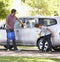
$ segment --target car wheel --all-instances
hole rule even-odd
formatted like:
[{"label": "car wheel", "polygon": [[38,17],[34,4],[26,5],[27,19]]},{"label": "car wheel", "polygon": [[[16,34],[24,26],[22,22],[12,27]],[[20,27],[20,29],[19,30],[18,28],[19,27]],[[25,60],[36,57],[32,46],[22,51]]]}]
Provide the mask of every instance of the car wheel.
[{"label": "car wheel", "polygon": [[[11,50],[13,47],[11,44],[9,49]],[[5,45],[4,46],[7,50],[7,45]]]},{"label": "car wheel", "polygon": [[[38,40],[37,45],[39,50],[41,51],[42,49],[43,41],[43,37],[39,39]],[[46,51],[48,47],[48,42],[47,41],[45,42],[44,51]]]},{"label": "car wheel", "polygon": [[53,47],[54,50],[56,51],[60,51],[60,47],[58,45],[57,47]]}]

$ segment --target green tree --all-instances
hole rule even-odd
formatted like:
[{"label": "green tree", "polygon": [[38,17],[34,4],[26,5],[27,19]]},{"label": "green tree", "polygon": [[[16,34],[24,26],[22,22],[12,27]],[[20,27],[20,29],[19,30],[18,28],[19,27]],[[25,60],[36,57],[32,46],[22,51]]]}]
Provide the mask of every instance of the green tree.
[{"label": "green tree", "polygon": [[8,8],[9,4],[9,0],[0,0],[0,19],[4,19],[7,15],[9,12]]},{"label": "green tree", "polygon": [[56,15],[54,16],[58,15],[58,11],[60,11],[60,7],[59,9],[60,5],[60,0],[25,0],[25,3],[32,7],[33,8],[32,13],[32,15],[38,14],[39,15]]}]

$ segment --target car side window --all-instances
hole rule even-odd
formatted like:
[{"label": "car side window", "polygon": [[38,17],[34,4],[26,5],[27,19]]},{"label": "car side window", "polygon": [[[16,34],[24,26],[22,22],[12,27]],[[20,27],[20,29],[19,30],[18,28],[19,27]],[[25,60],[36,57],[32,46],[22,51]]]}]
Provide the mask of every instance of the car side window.
[{"label": "car side window", "polygon": [[24,24],[25,25],[21,28],[31,28],[35,26],[36,20],[33,18],[23,18],[19,20],[23,20],[22,21]]},{"label": "car side window", "polygon": [[15,29],[22,28],[22,25],[18,22],[20,21],[15,20],[17,21],[15,22],[14,27]]},{"label": "car side window", "polygon": [[27,28],[31,28],[31,25],[29,21],[26,22]]},{"label": "car side window", "polygon": [[39,18],[39,23],[41,23],[45,26],[51,26],[57,24],[57,23],[56,19],[50,18],[41,18],[40,20]]},{"label": "car side window", "polygon": [[27,28],[33,28],[35,26],[36,20],[34,19],[28,19],[27,23],[26,21]]}]

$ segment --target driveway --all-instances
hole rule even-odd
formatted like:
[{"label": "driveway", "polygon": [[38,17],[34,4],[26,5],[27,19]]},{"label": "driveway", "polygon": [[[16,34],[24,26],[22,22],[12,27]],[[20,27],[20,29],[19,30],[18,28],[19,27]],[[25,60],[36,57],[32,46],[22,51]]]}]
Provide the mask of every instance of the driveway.
[{"label": "driveway", "polygon": [[10,51],[6,51],[5,49],[1,48],[0,51],[0,56],[22,56],[35,57],[45,57],[49,58],[47,57],[52,58],[60,58],[60,52],[56,51],[58,52],[55,51],[50,53],[45,52],[45,53],[40,52],[37,48],[22,48],[20,49],[22,50],[17,52],[12,50]]}]

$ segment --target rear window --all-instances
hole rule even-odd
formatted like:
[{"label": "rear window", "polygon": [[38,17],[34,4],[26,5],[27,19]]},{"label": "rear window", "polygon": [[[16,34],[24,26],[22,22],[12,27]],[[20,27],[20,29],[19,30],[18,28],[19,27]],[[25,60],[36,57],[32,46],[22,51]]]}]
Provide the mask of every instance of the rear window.
[{"label": "rear window", "polygon": [[38,23],[43,24],[45,26],[50,26],[58,24],[57,23],[56,19],[48,18],[39,18],[39,19]]}]

